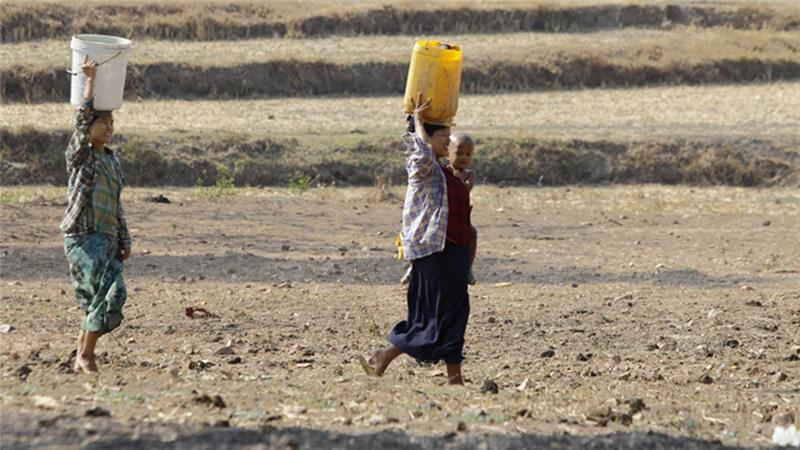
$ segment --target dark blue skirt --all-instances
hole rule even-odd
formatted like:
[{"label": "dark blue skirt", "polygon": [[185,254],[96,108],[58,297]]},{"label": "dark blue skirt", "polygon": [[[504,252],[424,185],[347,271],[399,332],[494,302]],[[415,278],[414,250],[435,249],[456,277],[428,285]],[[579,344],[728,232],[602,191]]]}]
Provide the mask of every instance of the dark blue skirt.
[{"label": "dark blue skirt", "polygon": [[443,251],[413,261],[407,296],[408,310],[408,319],[395,325],[390,334],[389,341],[405,353],[421,361],[432,362],[443,360],[448,364],[462,363],[463,357],[462,353],[466,328],[470,311],[467,281],[469,266],[469,248],[448,242]]}]

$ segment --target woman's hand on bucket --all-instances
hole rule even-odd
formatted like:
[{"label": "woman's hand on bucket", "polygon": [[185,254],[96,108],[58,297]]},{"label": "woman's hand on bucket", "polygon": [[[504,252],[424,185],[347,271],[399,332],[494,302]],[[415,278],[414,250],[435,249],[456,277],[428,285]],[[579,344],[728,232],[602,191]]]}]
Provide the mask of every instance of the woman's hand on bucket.
[{"label": "woman's hand on bucket", "polygon": [[82,66],[82,70],[87,79],[94,79],[96,75],[97,69],[97,63],[86,55],[84,58]]},{"label": "woman's hand on bucket", "polygon": [[421,120],[422,113],[430,108],[431,99],[429,98],[423,102],[423,96],[422,92],[419,92],[416,99],[414,98],[411,99],[412,113],[415,117]]},{"label": "woman's hand on bucket", "polygon": [[416,99],[412,98],[411,101],[412,111],[415,121],[415,131],[422,139],[426,139],[425,131],[423,125],[423,112],[429,109],[431,103],[431,99],[429,98],[423,102],[423,96],[422,92],[419,92]]},{"label": "woman's hand on bucket", "polygon": [[83,60],[82,69],[83,72],[86,77],[86,81],[84,89],[84,99],[88,101],[92,100],[94,96],[94,82],[97,70],[97,63],[86,55]]}]

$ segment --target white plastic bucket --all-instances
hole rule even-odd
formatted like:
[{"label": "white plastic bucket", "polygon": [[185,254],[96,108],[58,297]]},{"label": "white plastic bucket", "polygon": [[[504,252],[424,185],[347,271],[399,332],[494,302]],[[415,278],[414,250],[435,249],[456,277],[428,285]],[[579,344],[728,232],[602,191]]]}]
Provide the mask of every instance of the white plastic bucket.
[{"label": "white plastic bucket", "polygon": [[113,36],[90,34],[73,35],[71,42],[72,58],[71,103],[76,106],[80,105],[83,100],[84,89],[86,78],[81,69],[85,55],[96,61],[98,65],[94,88],[94,107],[98,110],[116,110],[122,106],[127,64],[128,58],[132,50],[132,42],[127,39]]}]

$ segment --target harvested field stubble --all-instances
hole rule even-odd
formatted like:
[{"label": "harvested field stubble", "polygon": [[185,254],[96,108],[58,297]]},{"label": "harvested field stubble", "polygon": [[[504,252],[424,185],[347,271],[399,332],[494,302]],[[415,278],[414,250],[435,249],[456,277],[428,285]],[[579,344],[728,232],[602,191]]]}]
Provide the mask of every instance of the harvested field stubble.
[{"label": "harvested field stubble", "polygon": [[[457,35],[446,38],[462,45],[467,51],[461,91],[472,94],[537,90],[681,84],[773,82],[800,78],[800,33],[681,28],[673,31],[628,29],[585,34],[518,33],[495,35]],[[357,38],[339,37],[313,40],[273,39],[204,42],[138,41],[128,70],[126,91],[128,98],[255,98],[293,96],[402,94],[406,76],[408,53],[415,39],[408,36],[366,36]],[[70,79],[63,70],[69,63],[70,54],[64,41],[49,41],[0,45],[0,93],[6,101],[19,102],[59,101],[69,97]]]},{"label": "harvested field stubble", "polygon": [[[776,141],[793,145],[800,140],[800,83],[774,83],[756,85],[568,91],[499,95],[461,96],[456,128],[485,137],[568,139],[619,141],[638,141],[687,139],[700,141],[748,138]],[[203,135],[210,133],[229,133],[246,139],[275,138],[294,139],[312,146],[322,141],[328,146],[334,141],[356,141],[367,137],[396,138],[404,126],[401,97],[387,97],[213,101],[156,101],[128,102],[115,114],[118,132],[132,136]],[[2,124],[11,128],[33,127],[41,131],[70,129],[74,118],[74,109],[66,103],[29,104],[13,103],[0,106]]]},{"label": "harvested field stubble", "polygon": [[[197,98],[216,99],[345,95],[403,95],[408,68],[406,63],[362,63],[343,65],[320,62],[276,61],[228,67],[201,67],[169,62],[128,66],[125,95],[127,99],[162,98],[189,99]],[[767,61],[756,59],[720,60],[691,64],[676,63],[665,66],[651,65],[636,66],[620,65],[600,57],[576,57],[541,63],[521,63],[503,62],[464,69],[461,89],[464,94],[484,94],[558,89],[636,87],[658,85],[693,85],[715,83],[742,83],[800,80],[800,61],[792,60]],[[61,69],[28,70],[24,67],[13,67],[0,71],[0,95],[8,101],[31,102],[58,101],[69,98],[70,80]]]},{"label": "harvested field stubble", "polygon": [[[472,34],[454,34],[438,37],[446,42],[457,43],[465,50],[465,66],[475,68],[500,62],[532,62],[543,63],[559,59],[600,57],[614,64],[635,66],[648,65],[664,66],[677,63],[693,64],[726,59],[796,60],[800,51],[800,33],[763,30],[705,29],[689,27],[676,27],[669,30],[625,29],[587,33],[512,33],[488,35]],[[409,54],[418,36],[336,36],[314,39],[252,39],[229,41],[175,41],[144,39],[135,41],[135,51],[130,55],[129,62],[140,65],[168,62],[200,67],[233,67],[249,64],[291,60],[307,62],[325,62],[343,65],[358,63],[408,63]],[[0,70],[20,65],[29,69],[61,69],[69,66],[71,55],[68,42],[62,38],[42,41],[10,43],[0,46]]]},{"label": "harvested field stubble", "polygon": [[280,36],[311,37],[335,35],[389,34],[496,33],[500,32],[543,31],[576,32],[628,27],[657,28],[667,25],[724,26],[743,29],[795,30],[800,26],[799,14],[796,7],[778,10],[764,7],[725,7],[625,4],[562,7],[544,6],[533,9],[495,9],[461,8],[449,10],[447,14],[432,14],[427,11],[387,7],[365,11],[326,15],[285,18],[266,6],[247,3],[236,5],[209,4],[189,5],[178,3],[162,5],[150,4],[136,6],[114,5],[94,5],[90,8],[73,5],[5,3],[0,10],[4,25],[0,33],[3,42],[14,42],[61,37],[79,32],[111,34],[137,38],[144,37],[179,40],[206,40]]}]

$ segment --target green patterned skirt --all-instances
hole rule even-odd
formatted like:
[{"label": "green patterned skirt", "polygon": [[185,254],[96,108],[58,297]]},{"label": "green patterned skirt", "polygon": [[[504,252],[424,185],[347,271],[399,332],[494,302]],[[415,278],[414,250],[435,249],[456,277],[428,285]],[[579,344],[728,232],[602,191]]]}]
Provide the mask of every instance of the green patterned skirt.
[{"label": "green patterned skirt", "polygon": [[82,324],[83,329],[90,332],[107,333],[118,327],[123,319],[122,311],[127,295],[123,274],[124,266],[119,253],[119,246],[116,237],[107,234],[95,232],[90,234],[65,237],[65,253],[70,266],[70,279],[80,306],[86,314]]}]

